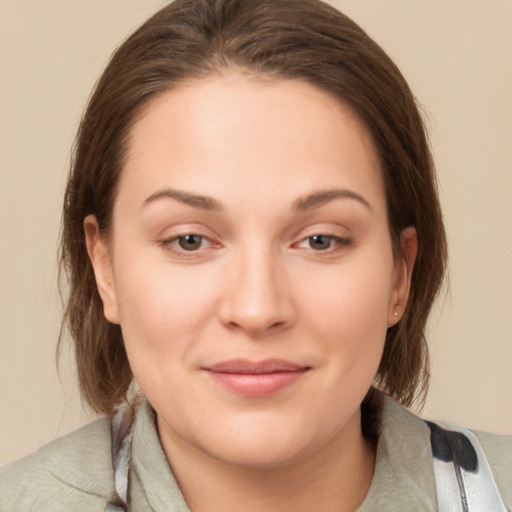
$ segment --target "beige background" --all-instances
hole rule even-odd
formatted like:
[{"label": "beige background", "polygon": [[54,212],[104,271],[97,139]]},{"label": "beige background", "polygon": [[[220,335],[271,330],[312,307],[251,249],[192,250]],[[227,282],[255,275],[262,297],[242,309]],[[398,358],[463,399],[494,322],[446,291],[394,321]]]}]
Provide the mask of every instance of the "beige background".
[{"label": "beige background", "polygon": [[[448,420],[491,431],[512,433],[512,199],[512,30],[512,0],[428,0],[340,0],[333,3],[360,23],[396,60],[426,110],[437,163],[451,251],[451,291],[432,317],[430,336],[433,360],[433,378],[424,416]],[[56,252],[61,200],[71,145],[79,117],[91,89],[113,48],[148,15],[166,2],[154,0],[0,0],[0,465],[35,449],[39,445],[89,420],[81,409],[68,353],[64,359],[61,381],[55,369],[54,350],[59,328],[60,307],[55,284]]]}]

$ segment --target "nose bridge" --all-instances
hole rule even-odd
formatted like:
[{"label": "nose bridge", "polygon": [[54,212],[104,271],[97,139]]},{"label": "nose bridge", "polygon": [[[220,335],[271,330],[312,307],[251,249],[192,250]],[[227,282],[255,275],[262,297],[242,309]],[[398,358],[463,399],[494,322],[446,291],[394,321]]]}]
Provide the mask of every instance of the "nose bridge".
[{"label": "nose bridge", "polygon": [[252,334],[258,334],[270,328],[282,327],[291,323],[294,317],[293,302],[287,282],[287,277],[279,252],[267,244],[248,243],[238,251],[231,264],[228,288],[222,307],[223,321],[232,326],[236,326]]}]

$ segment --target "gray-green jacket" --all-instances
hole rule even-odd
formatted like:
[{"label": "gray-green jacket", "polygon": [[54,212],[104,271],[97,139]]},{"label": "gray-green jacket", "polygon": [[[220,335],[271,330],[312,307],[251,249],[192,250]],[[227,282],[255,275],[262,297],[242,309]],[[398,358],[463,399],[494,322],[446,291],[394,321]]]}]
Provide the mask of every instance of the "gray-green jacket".
[{"label": "gray-green jacket", "polygon": [[[0,512],[104,512],[109,504],[116,501],[111,450],[111,427],[108,419],[99,419],[71,433],[44,446],[33,454],[0,469]],[[437,511],[438,507],[429,429],[425,422],[383,395],[381,432],[379,437],[375,472],[369,492],[358,512]],[[190,512],[170,469],[157,435],[153,411],[147,402],[143,402],[136,419],[133,438],[130,472],[130,510],[138,512]],[[507,511],[512,512],[512,436],[501,436],[478,432],[474,433],[485,453]]]}]

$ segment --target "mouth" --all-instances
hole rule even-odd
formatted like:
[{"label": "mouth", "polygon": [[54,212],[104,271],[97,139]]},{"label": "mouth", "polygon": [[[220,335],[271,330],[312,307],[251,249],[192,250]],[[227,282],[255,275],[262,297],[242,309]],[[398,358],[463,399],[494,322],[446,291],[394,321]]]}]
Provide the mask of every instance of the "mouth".
[{"label": "mouth", "polygon": [[235,393],[247,397],[259,397],[271,395],[295,383],[303,377],[311,368],[280,359],[270,359],[256,362],[240,359],[217,363],[202,369],[214,382]]}]

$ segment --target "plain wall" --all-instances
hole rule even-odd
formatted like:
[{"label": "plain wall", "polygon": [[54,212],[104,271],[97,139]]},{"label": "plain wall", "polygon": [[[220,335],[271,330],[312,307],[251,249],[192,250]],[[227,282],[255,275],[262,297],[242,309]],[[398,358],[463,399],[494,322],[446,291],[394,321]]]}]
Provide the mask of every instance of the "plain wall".
[{"label": "plain wall", "polygon": [[[400,67],[423,107],[430,128],[450,246],[450,292],[442,297],[432,317],[429,337],[433,363],[431,388],[423,415],[496,432],[512,433],[512,199],[512,30],[512,1],[430,0],[340,0],[331,2],[352,17],[378,41]],[[114,48],[131,30],[166,2],[154,0],[0,0],[0,390],[0,464],[5,464],[87,421],[91,416],[82,411],[69,350],[64,353],[60,378],[56,371],[54,353],[59,330],[61,310],[56,285],[56,251],[62,198],[71,147],[83,107],[97,78]]]}]

